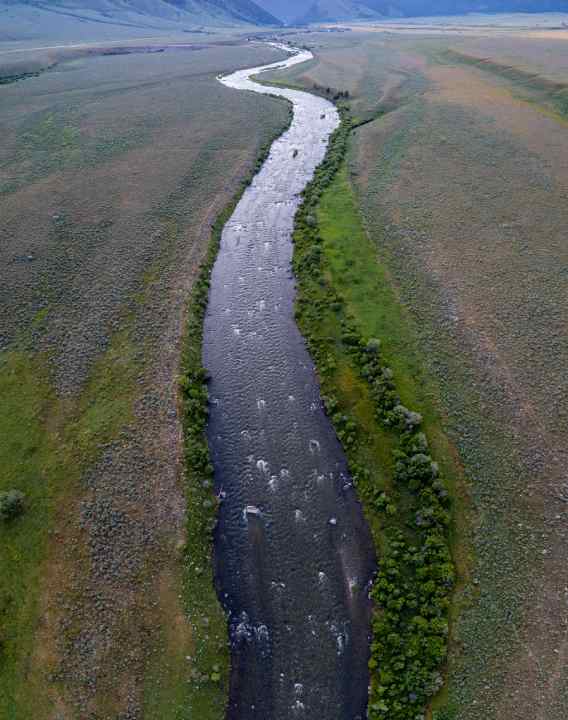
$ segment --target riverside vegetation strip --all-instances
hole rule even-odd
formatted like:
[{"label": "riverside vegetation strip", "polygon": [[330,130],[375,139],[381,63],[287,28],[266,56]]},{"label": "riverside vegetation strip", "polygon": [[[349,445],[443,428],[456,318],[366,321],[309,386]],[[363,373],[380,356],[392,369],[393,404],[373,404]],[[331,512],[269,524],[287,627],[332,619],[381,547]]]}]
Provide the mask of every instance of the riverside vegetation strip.
[{"label": "riverside vegetation strip", "polygon": [[180,386],[183,408],[183,420],[187,477],[187,541],[185,561],[184,593],[186,607],[192,628],[195,651],[192,661],[194,682],[191,689],[187,717],[198,717],[202,720],[221,720],[224,716],[228,697],[230,662],[227,634],[227,618],[217,598],[212,563],[213,537],[219,500],[214,490],[213,473],[206,433],[208,413],[208,400],[207,375],[202,363],[203,327],[208,300],[211,274],[220,246],[223,228],[233,213],[244,191],[269,155],[272,142],[287,130],[293,118],[293,110],[290,103],[287,122],[262,149],[253,170],[229,205],[222,211],[213,224],[208,252],[193,289],[189,307]]},{"label": "riverside vegetation strip", "polygon": [[[441,689],[448,642],[451,604],[456,582],[451,541],[456,539],[450,511],[450,491],[460,473],[433,407],[426,407],[425,418],[404,405],[420,398],[410,361],[395,361],[377,336],[382,331],[406,334],[405,319],[390,290],[360,221],[347,178],[345,160],[352,123],[346,109],[342,112],[342,125],[334,134],[325,160],[306,189],[303,203],[296,216],[294,269],[299,285],[296,316],[318,369],[325,405],[347,454],[353,478],[371,526],[378,553],[380,569],[371,593],[376,607],[373,623],[369,717],[373,720],[413,720],[422,717],[427,706]],[[362,251],[367,265],[350,270],[357,262],[357,251]],[[433,460],[424,429],[429,434],[439,464]],[[387,299],[387,318],[380,314]],[[348,248],[357,238],[357,250]]]},{"label": "riverside vegetation strip", "polygon": [[[416,378],[415,356],[396,360],[382,346],[375,329],[386,326],[387,334],[408,333],[407,322],[376,259],[370,242],[362,228],[347,178],[345,160],[352,123],[347,111],[343,110],[341,127],[333,134],[326,157],[308,186],[296,218],[293,265],[298,284],[297,319],[318,369],[326,409],[349,458],[350,468],[369,521],[380,558],[380,569],[372,592],[376,607],[373,625],[369,717],[373,720],[416,720],[442,687],[449,634],[451,602],[457,579],[451,552],[457,548],[450,512],[450,493],[460,472],[435,410],[427,404],[425,418],[403,405],[424,402],[426,395]],[[213,585],[210,563],[212,529],[215,523],[216,500],[212,494],[212,470],[204,432],[207,420],[207,385],[200,352],[211,270],[218,251],[222,229],[230,214],[229,210],[216,222],[209,254],[193,296],[188,327],[190,336],[184,366],[185,429],[191,508],[203,508],[205,512],[189,512],[190,536],[197,539],[188,550],[188,600],[202,617],[195,592],[205,581],[210,593]],[[210,661],[200,678],[207,684],[211,678],[218,683],[218,704],[222,701],[228,664],[226,645],[211,646],[212,633],[203,636],[204,655]],[[359,294],[355,277],[351,289],[340,286],[350,268],[342,267],[342,257],[350,267],[357,261],[344,242],[355,235],[366,251],[367,273]],[[216,607],[215,623],[220,629],[225,620]],[[213,658],[222,672],[210,673]],[[431,443],[440,466],[429,455]],[[386,302],[387,317],[379,315]],[[340,226],[339,238],[333,233]]]}]

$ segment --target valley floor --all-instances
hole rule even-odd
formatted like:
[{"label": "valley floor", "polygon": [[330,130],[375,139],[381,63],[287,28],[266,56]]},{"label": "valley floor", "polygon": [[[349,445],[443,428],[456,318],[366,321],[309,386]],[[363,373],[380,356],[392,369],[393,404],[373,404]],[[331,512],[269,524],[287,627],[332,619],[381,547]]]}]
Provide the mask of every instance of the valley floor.
[{"label": "valley floor", "polygon": [[[199,625],[190,621],[192,596],[184,584],[192,543],[186,520],[186,473],[178,380],[189,296],[202,303],[207,282],[194,283],[208,251],[213,222],[242,188],[264,147],[290,121],[287,105],[273,98],[231,91],[216,81],[217,74],[278,59],[278,50],[239,43],[197,42],[181,49],[118,55],[38,53],[27,59],[0,56],[0,127],[0,259],[6,279],[0,288],[0,490],[22,489],[26,496],[24,516],[0,527],[0,596],[0,719],[139,718],[219,720],[227,693],[225,624],[216,604]],[[455,496],[450,541],[459,579],[452,615],[447,683],[429,711],[434,720],[564,720],[568,709],[568,626],[566,619],[568,408],[568,247],[564,239],[568,218],[568,66],[564,32],[513,30],[427,31],[354,26],[350,33],[302,33],[290,39],[313,48],[316,60],[271,79],[307,89],[348,104],[354,122],[345,163],[322,195],[317,214],[326,265],[325,279],[366,334],[379,338],[403,399],[424,414],[424,428]],[[370,417],[348,358],[340,355],[328,362],[344,401],[364,425]],[[379,434],[372,459],[381,482],[390,483],[389,440]],[[204,637],[220,650],[198,658],[196,648]],[[204,571],[201,598],[213,598],[209,573]],[[330,313],[324,341],[341,333]]]}]

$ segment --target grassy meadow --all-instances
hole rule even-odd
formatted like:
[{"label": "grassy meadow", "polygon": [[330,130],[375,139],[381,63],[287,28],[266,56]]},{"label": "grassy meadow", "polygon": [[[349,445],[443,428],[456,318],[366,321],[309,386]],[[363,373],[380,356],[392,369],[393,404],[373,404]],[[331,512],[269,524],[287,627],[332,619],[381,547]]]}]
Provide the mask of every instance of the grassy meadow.
[{"label": "grassy meadow", "polygon": [[361,125],[352,132],[347,169],[322,198],[320,221],[328,267],[358,323],[382,342],[401,395],[417,387],[423,395],[410,395],[428,426],[438,416],[440,431],[457,450],[468,482],[453,503],[455,538],[466,561],[465,584],[456,595],[446,686],[430,708],[436,720],[477,720],[544,717],[554,720],[566,717],[568,684],[562,667],[568,647],[562,615],[564,565],[566,561],[566,490],[563,472],[568,451],[565,428],[567,407],[565,319],[568,315],[565,288],[566,246],[566,126],[561,98],[566,77],[563,39],[539,38],[528,32],[443,34],[365,32],[363,28],[349,34],[312,36],[308,43],[317,53],[317,60],[289,77],[294,86],[348,89],[350,110]]},{"label": "grassy meadow", "polygon": [[286,103],[230,91],[215,80],[218,73],[279,58],[272,48],[212,44],[207,47],[142,54],[80,57],[54,65],[43,73],[1,86],[0,211],[2,218],[0,260],[5,270],[0,294],[3,311],[0,323],[0,427],[1,491],[20,490],[26,495],[23,515],[1,525],[0,573],[5,580],[0,591],[0,717],[8,719],[144,717],[221,719],[227,683],[226,622],[216,600],[208,567],[188,585],[188,569],[197,541],[185,519],[203,513],[202,501],[185,494],[185,469],[178,384],[188,301],[198,270],[207,253],[213,223],[249,177],[263,148],[289,121]]}]

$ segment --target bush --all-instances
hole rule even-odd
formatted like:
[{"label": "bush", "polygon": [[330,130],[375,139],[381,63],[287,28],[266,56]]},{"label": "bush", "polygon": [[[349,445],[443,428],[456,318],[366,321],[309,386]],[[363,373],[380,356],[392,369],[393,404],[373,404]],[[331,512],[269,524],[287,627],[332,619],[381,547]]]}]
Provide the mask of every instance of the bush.
[{"label": "bush", "polygon": [[373,338],[367,342],[366,347],[367,352],[374,355],[378,354],[380,350],[381,346],[381,340]]},{"label": "bush", "polygon": [[442,710],[434,711],[433,716],[433,720],[456,720],[457,716],[456,712],[452,708],[447,708]]},{"label": "bush", "polygon": [[7,522],[14,519],[22,514],[24,510],[24,504],[25,498],[24,494],[16,490],[11,490],[11,491],[0,493],[0,521]]}]

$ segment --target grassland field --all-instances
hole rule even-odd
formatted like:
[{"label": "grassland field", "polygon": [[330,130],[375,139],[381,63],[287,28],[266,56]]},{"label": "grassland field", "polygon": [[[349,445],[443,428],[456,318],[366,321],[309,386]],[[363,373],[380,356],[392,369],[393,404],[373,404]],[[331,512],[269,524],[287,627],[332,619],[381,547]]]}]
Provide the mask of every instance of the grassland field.
[{"label": "grassland field", "polygon": [[[471,556],[470,573],[456,599],[459,618],[452,626],[447,686],[431,709],[439,720],[564,719],[568,705],[566,672],[567,628],[565,624],[566,492],[564,472],[568,449],[565,422],[568,400],[565,369],[567,357],[565,272],[566,264],[566,120],[558,94],[565,80],[566,42],[511,32],[498,36],[478,30],[473,34],[366,33],[362,27],[352,34],[312,36],[308,43],[318,56],[316,62],[275,79],[302,87],[347,90],[353,116],[364,123],[352,133],[347,175],[324,195],[322,210],[331,267],[339,267],[343,291],[352,299],[355,317],[393,348],[388,360],[396,365],[398,355],[417,358],[414,368],[395,367],[395,380],[407,375],[430,390],[421,400],[442,418],[442,428],[460,453],[468,488],[454,504],[459,546],[465,559]],[[352,193],[373,251],[360,249],[355,223],[345,228],[345,213],[335,212],[347,194]],[[365,253],[375,254],[378,270],[369,272]],[[399,306],[384,299],[389,292],[404,307],[402,323]]]},{"label": "grassland field", "polygon": [[26,496],[24,516],[0,528],[0,575],[6,579],[0,590],[0,718],[13,720],[56,717],[94,719],[141,716],[149,718],[221,718],[226,694],[226,627],[207,571],[203,573],[201,600],[212,605],[197,614],[184,590],[184,569],[195,539],[186,531],[185,471],[178,386],[187,301],[199,267],[206,256],[212,224],[252,172],[261,149],[286,125],[290,114],[285,102],[232,92],[216,82],[218,73],[280,58],[276,50],[234,43],[160,53],[77,58],[56,65],[41,75],[1,86],[0,213],[2,218],[0,260],[2,268],[0,347],[0,490],[20,489]]}]

